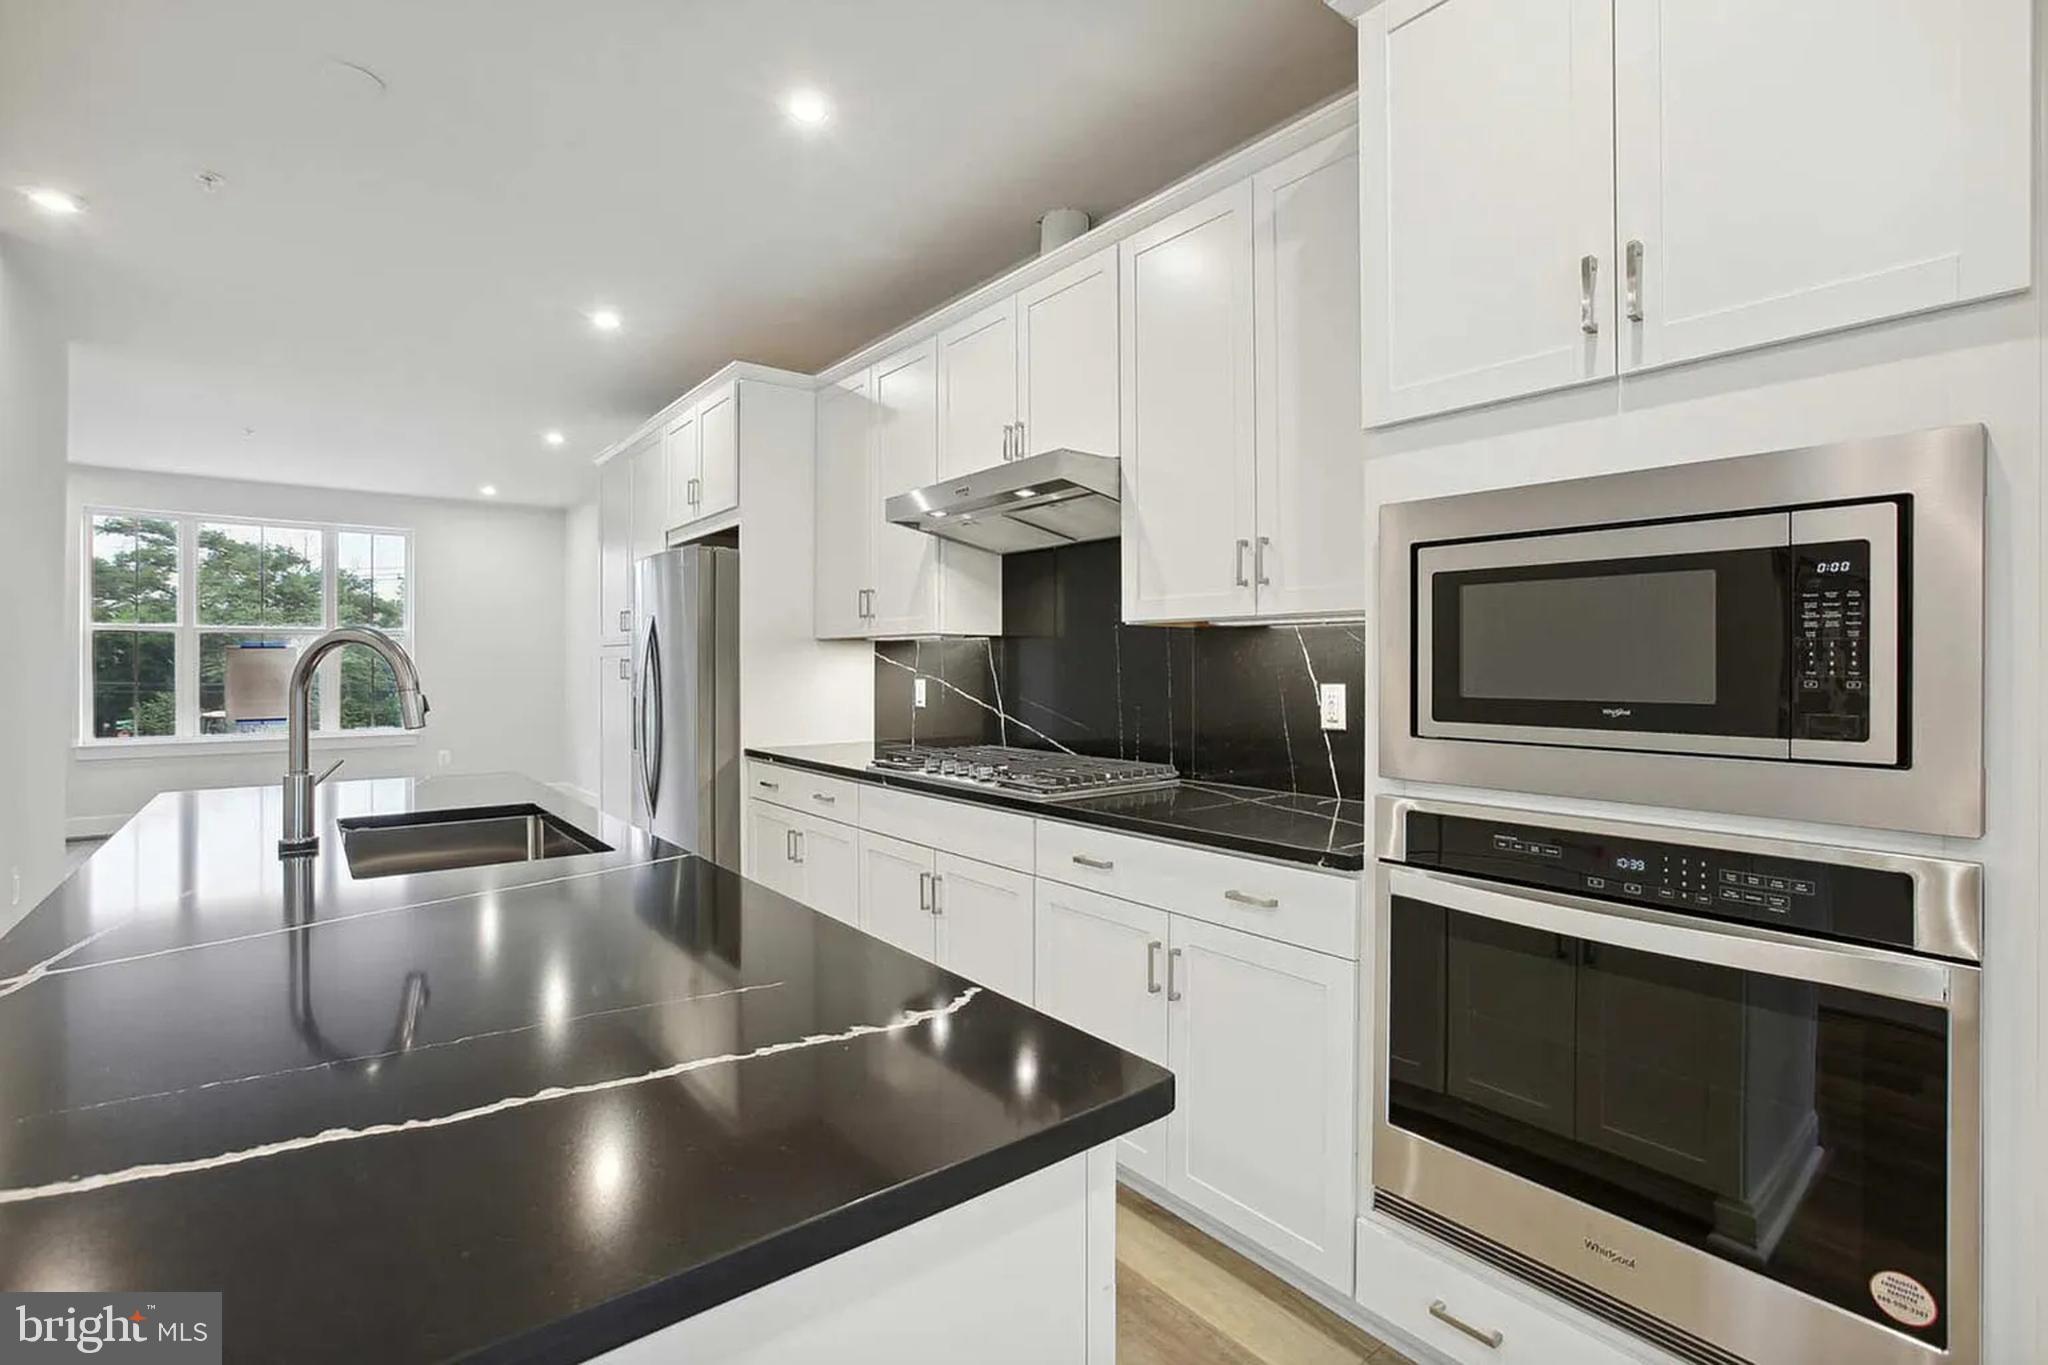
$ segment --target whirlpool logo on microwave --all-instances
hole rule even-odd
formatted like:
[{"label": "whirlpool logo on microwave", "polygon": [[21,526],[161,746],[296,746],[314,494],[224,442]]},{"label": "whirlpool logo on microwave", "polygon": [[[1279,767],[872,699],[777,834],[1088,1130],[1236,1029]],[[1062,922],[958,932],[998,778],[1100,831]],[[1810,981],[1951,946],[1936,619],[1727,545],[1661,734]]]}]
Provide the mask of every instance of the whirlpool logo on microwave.
[{"label": "whirlpool logo on microwave", "polygon": [[219,1365],[222,1359],[221,1294],[217,1292],[140,1292],[122,1293],[0,1292],[0,1363],[32,1365],[42,1362],[75,1361],[82,1357],[104,1362],[146,1361],[156,1365]]}]

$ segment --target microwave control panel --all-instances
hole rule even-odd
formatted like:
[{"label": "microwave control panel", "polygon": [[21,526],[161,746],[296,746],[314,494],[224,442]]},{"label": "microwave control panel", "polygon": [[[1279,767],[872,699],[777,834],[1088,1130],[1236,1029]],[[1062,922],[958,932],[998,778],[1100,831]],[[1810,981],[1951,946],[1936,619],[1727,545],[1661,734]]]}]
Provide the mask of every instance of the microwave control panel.
[{"label": "microwave control panel", "polygon": [[1791,704],[1791,736],[1796,739],[1864,742],[1870,738],[1870,620],[1871,548],[1867,540],[1795,545],[1792,605],[1793,674]]},{"label": "microwave control panel", "polygon": [[1407,815],[1407,863],[1491,880],[1525,884],[1711,918],[1747,921],[1793,932],[1810,933],[1910,949],[1914,944],[1913,881],[1907,874],[1852,865],[1774,857],[1701,845],[1626,839],[1605,834],[1412,811]]}]

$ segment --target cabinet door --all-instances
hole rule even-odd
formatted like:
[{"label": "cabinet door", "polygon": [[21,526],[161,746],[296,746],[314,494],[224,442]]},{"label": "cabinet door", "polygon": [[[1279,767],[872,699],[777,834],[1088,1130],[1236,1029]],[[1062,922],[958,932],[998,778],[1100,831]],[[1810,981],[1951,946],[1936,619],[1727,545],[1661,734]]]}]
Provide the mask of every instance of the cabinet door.
[{"label": "cabinet door", "polygon": [[[1167,1014],[1164,977],[1169,917],[1165,912],[1040,879],[1035,884],[1035,1008],[1158,1065],[1168,1065]],[[1118,1139],[1118,1161],[1158,1185],[1167,1185],[1167,1120],[1160,1120]]]},{"label": "cabinet door", "polygon": [[1169,1120],[1169,1186],[1174,1193],[1326,1283],[1341,1288],[1351,1283],[1354,1231],[1354,1124],[1356,963],[1176,915],[1172,918],[1168,998],[1171,1067],[1176,1077],[1176,1110]]},{"label": "cabinet door", "polygon": [[1704,6],[1668,0],[1615,0],[1617,228],[1622,244],[1640,244],[1639,308],[1624,298],[1621,365],[1633,369],[1680,361],[2023,288],[2028,284],[2028,5],[2022,0],[1804,0],[1795,6],[1743,0]]},{"label": "cabinet door", "polygon": [[1054,449],[1072,449],[1111,456],[1120,453],[1120,384],[1118,306],[1118,251],[1113,245],[1023,290],[1017,297],[1017,414],[1022,426],[1022,450],[1026,455]]},{"label": "cabinet door", "polygon": [[1358,166],[1356,131],[1346,130],[1256,175],[1253,182],[1258,511],[1258,540],[1253,559],[1260,615],[1362,612],[1365,607],[1365,562],[1360,549],[1364,501],[1363,442],[1360,428]]},{"label": "cabinet door", "polygon": [[1120,243],[1124,620],[1169,621],[1249,615],[1256,609],[1250,564],[1255,518],[1251,184],[1247,180],[1164,220]]},{"label": "cabinet door", "polygon": [[620,820],[631,820],[633,813],[633,780],[634,764],[632,727],[634,699],[630,652],[624,648],[603,650],[599,658],[599,725],[601,737],[599,780],[599,803],[604,813]]},{"label": "cabinet door", "polygon": [[814,513],[814,634],[818,639],[852,638],[867,635],[866,600],[870,584],[870,523],[878,519],[878,511],[870,505],[871,375],[867,371],[820,390],[817,396]]},{"label": "cabinet door", "polygon": [[870,934],[929,961],[936,959],[934,918],[931,907],[934,854],[930,848],[862,830],[859,835],[861,927]]},{"label": "cabinet door", "polygon": [[1371,426],[1614,375],[1612,0],[1389,0],[1360,18],[1364,415]]},{"label": "cabinet door", "polygon": [[637,560],[659,552],[666,546],[666,532],[670,525],[667,456],[667,445],[658,433],[647,438],[620,458],[630,458],[633,471],[633,559]]},{"label": "cabinet door", "polygon": [[936,855],[934,897],[937,961],[944,968],[1026,1004],[1033,1002],[1034,954],[1033,877],[1023,873],[940,852]]},{"label": "cabinet door", "polygon": [[[1017,413],[1017,364],[1016,301],[1008,298],[946,330],[938,337],[938,469],[942,472],[919,482],[965,474],[990,467],[1014,456],[1008,433]],[[913,484],[890,491],[907,491]]]},{"label": "cabinet door", "polygon": [[607,461],[601,468],[599,493],[601,612],[600,641],[622,645],[630,643],[633,582],[633,523],[632,462],[624,452]]},{"label": "cabinet door", "polygon": [[679,525],[695,519],[700,456],[699,427],[696,408],[676,415],[668,424],[662,438],[668,478],[667,495],[672,524]]},{"label": "cabinet door", "polygon": [[850,925],[860,925],[860,900],[859,833],[853,826],[809,816],[800,817],[798,852],[802,870],[805,904]]},{"label": "cabinet door", "polygon": [[928,340],[874,366],[875,423],[871,483],[866,502],[872,538],[869,630],[878,635],[918,634],[936,629],[940,542],[934,537],[886,522],[882,509],[888,497],[931,484],[938,477],[936,447],[936,345]]},{"label": "cabinet door", "polygon": [[800,865],[796,859],[797,816],[785,809],[760,801],[750,801],[748,820],[748,876],[753,880],[776,891],[800,900],[804,899]]},{"label": "cabinet door", "polygon": [[729,386],[705,399],[698,408],[697,420],[699,441],[697,500],[691,514],[692,518],[703,518],[734,509],[739,505],[738,408],[737,386]]}]

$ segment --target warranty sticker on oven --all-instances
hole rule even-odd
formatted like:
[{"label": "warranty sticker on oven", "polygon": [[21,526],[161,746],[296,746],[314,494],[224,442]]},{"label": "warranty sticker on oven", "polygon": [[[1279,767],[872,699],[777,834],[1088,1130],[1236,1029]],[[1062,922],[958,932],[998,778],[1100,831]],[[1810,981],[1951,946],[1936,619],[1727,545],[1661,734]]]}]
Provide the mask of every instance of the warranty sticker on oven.
[{"label": "warranty sticker on oven", "polygon": [[1934,1297],[1927,1288],[1916,1279],[1904,1272],[1888,1270],[1875,1273],[1869,1281],[1871,1295],[1879,1308],[1889,1317],[1902,1324],[1915,1328],[1931,1326],[1938,1318],[1938,1307]]}]

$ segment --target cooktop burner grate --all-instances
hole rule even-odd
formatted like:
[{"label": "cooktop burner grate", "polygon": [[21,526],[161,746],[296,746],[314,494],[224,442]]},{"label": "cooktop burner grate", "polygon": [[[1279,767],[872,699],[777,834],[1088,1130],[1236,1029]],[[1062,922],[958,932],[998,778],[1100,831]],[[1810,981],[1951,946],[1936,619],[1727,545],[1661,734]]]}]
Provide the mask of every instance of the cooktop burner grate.
[{"label": "cooktop burner grate", "polygon": [[869,767],[879,771],[903,773],[1041,800],[1057,800],[1163,788],[1177,784],[1180,775],[1171,765],[1133,760],[1090,757],[1058,752],[993,746],[943,746],[891,745],[879,747]]}]

